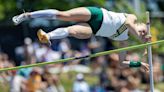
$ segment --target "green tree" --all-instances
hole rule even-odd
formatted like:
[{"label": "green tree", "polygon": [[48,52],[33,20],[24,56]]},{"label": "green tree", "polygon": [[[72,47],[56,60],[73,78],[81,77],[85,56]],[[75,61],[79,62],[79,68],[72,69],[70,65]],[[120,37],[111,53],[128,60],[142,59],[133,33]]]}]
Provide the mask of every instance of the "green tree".
[{"label": "green tree", "polygon": [[28,11],[32,11],[40,9],[45,9],[52,8],[60,10],[65,10],[77,7],[84,6],[94,5],[99,6],[103,6],[105,2],[105,0],[0,0],[0,19],[1,21],[12,17],[13,16],[19,13],[21,13],[24,11],[22,10]]},{"label": "green tree", "polygon": [[15,0],[9,0],[11,1],[5,0],[0,0],[0,20],[2,20],[10,18],[12,16],[14,16],[12,15],[16,13],[14,12],[18,9],[16,9],[16,4]]}]

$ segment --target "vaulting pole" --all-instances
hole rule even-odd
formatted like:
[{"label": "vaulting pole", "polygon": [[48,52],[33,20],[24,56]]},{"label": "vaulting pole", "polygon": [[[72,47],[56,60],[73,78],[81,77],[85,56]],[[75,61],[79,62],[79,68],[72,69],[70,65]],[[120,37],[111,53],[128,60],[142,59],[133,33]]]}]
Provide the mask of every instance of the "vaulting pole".
[{"label": "vaulting pole", "polygon": [[[153,74],[153,70],[152,57],[152,49],[151,45],[148,45],[147,52],[148,50],[148,59],[150,71],[149,78],[150,76],[150,92],[154,92],[154,85]],[[150,27],[150,16],[148,10],[146,13],[147,20],[147,24],[148,36],[151,36]],[[149,43],[151,42],[150,40]]]}]

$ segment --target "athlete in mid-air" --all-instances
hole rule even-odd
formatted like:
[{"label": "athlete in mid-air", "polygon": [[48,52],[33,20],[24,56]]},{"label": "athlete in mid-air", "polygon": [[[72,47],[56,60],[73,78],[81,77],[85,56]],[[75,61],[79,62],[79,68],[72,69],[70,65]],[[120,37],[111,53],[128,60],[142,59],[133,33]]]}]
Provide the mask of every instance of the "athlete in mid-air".
[{"label": "athlete in mid-air", "polygon": [[[103,8],[93,7],[78,7],[80,8],[76,8],[66,11],[61,11],[53,9],[42,10],[31,12],[24,13],[13,17],[13,22],[17,25],[26,20],[32,18],[41,18],[52,19],[56,20],[57,19],[65,21],[70,21],[79,22],[76,24],[71,26],[60,28],[58,28],[46,34],[43,30],[39,30],[37,33],[39,39],[41,43],[48,43],[53,39],[61,39],[70,36],[80,39],[85,39],[90,38],[93,34],[96,36],[106,37],[116,41],[120,41],[120,46],[123,47],[127,46],[127,42],[125,41],[129,38],[128,34],[132,34],[142,42],[146,42],[150,40],[152,38],[147,36],[147,29],[145,24],[143,23],[138,23],[137,21],[137,17],[133,14],[122,13],[118,13],[111,11],[109,11]],[[120,64],[123,66],[137,67],[141,67],[147,71],[149,71],[149,65],[146,63],[142,62],[138,62],[130,60],[126,60],[126,52],[121,52],[119,56],[119,60],[122,62]]]}]

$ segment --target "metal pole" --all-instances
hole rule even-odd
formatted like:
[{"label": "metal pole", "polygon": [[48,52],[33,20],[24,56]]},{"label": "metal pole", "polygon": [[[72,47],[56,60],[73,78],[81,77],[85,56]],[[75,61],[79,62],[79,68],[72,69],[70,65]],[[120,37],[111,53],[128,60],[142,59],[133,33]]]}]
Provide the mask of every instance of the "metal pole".
[{"label": "metal pole", "polygon": [[[154,92],[154,85],[153,74],[153,70],[152,57],[152,50],[151,45],[148,45],[148,59],[150,71],[149,78],[150,76],[150,92]],[[147,21],[147,25],[148,35],[151,36],[150,27],[150,16],[148,10],[146,13]],[[151,42],[151,41],[150,40],[150,42]]]}]

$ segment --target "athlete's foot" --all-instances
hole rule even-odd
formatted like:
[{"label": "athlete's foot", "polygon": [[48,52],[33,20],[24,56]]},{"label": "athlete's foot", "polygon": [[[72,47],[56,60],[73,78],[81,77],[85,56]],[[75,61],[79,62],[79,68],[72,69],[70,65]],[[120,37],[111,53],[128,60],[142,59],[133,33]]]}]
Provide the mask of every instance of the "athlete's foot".
[{"label": "athlete's foot", "polygon": [[51,45],[51,44],[48,34],[46,33],[41,29],[39,29],[37,33],[38,38],[41,43],[43,43]]},{"label": "athlete's foot", "polygon": [[13,21],[15,25],[17,25],[26,20],[29,19],[29,14],[27,13],[23,13],[19,15],[13,17],[12,20]]}]

